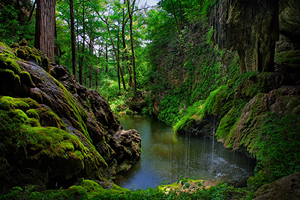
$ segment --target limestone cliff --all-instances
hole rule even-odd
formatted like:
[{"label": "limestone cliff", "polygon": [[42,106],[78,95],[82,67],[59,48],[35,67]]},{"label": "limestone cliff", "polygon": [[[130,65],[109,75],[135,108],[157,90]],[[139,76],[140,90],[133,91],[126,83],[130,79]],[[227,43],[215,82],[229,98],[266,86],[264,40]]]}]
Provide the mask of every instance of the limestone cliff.
[{"label": "limestone cliff", "polygon": [[300,25],[300,6],[299,1],[295,0],[288,1],[282,0],[257,0],[253,1],[243,0],[235,0],[225,1],[219,0],[211,7],[208,19],[210,25],[213,26],[214,32],[213,41],[221,47],[233,50],[237,50],[239,55],[240,72],[261,71],[266,71],[270,72],[276,70],[274,67],[274,62],[275,48],[276,46],[276,53],[298,49],[300,44],[299,39],[300,35],[299,31]]},{"label": "limestone cliff", "polygon": [[0,178],[1,192],[7,190],[12,186],[36,185],[39,189],[69,186],[77,181],[80,177],[104,182],[115,177],[118,172],[129,170],[132,165],[140,158],[141,148],[141,138],[136,130],[125,131],[120,124],[119,120],[112,112],[107,102],[97,91],[87,89],[79,84],[65,67],[48,63],[49,59],[39,51],[28,47],[26,41],[16,44],[10,48],[1,42],[0,49],[0,127]]}]

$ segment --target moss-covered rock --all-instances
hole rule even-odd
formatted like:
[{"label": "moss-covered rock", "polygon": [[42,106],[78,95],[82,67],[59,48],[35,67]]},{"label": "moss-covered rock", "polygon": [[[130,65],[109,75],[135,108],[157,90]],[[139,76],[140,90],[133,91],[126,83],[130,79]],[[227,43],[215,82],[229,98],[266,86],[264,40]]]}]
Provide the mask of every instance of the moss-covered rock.
[{"label": "moss-covered rock", "polygon": [[[77,182],[77,178],[85,178],[103,181],[114,177],[120,171],[128,170],[140,157],[141,150],[139,133],[135,131],[124,131],[119,121],[111,111],[107,102],[97,91],[88,90],[77,83],[65,66],[53,66],[53,69],[59,69],[55,75],[58,81],[49,74],[49,63],[47,58],[40,52],[29,47],[24,42],[13,46],[13,50],[0,42],[0,53],[4,60],[0,69],[0,126],[0,181],[3,186],[0,190],[0,194],[14,186],[36,185],[38,189],[61,187],[67,187]],[[28,63],[20,58],[27,59]]]},{"label": "moss-covered rock", "polygon": [[288,66],[292,68],[296,68],[299,69],[300,67],[300,50],[292,50],[288,51],[283,51],[279,53],[275,54],[275,60],[277,63],[282,65],[283,64]]},{"label": "moss-covered rock", "polygon": [[248,102],[242,110],[233,108],[229,112],[229,113],[222,118],[216,134],[218,139],[224,142],[226,147],[235,150],[244,149],[251,153],[255,156],[255,149],[252,148],[257,138],[259,132],[264,123],[264,120],[268,113],[269,112],[278,112],[284,115],[292,115],[297,116],[299,112],[300,95],[300,88],[293,86],[285,86],[267,93],[260,93],[254,97],[251,101]]},{"label": "moss-covered rock", "polygon": [[[1,156],[11,168],[7,169],[4,163],[2,163],[1,168],[3,169],[0,175],[0,178],[3,182],[6,178],[10,180],[9,184],[16,184],[20,185],[27,184],[32,184],[38,180],[33,181],[24,177],[20,181],[19,173],[27,173],[23,170],[29,168],[35,173],[42,175],[44,179],[39,181],[43,182],[43,188],[48,186],[44,184],[52,184],[53,181],[62,181],[67,180],[83,172],[90,175],[94,173],[93,177],[102,178],[101,171],[106,167],[106,163],[96,150],[91,151],[82,144],[76,136],[71,135],[65,131],[57,128],[51,127],[46,128],[40,127],[38,121],[35,119],[30,118],[21,110],[15,109],[17,110],[7,111],[0,110],[1,118],[3,125],[0,130],[1,134],[1,143],[3,147],[1,150]],[[10,170],[10,169],[21,168],[18,170]],[[14,152],[15,156],[11,156]]]},{"label": "moss-covered rock", "polygon": [[269,184],[266,184],[259,188],[256,192],[254,196],[255,198],[253,199],[258,200],[267,200],[278,199],[285,200],[296,199],[300,199],[300,192],[299,188],[300,180],[300,174],[298,171],[297,173],[289,175],[289,176],[283,178]]},{"label": "moss-covered rock", "polygon": [[3,69],[7,69],[12,70],[16,75],[20,74],[21,70],[20,66],[18,65],[14,59],[7,56],[4,55],[6,54],[0,54],[0,68]]},{"label": "moss-covered rock", "polygon": [[38,111],[35,109],[29,109],[31,110],[27,110],[26,113],[28,117],[38,119],[36,120],[40,120],[40,117]]}]

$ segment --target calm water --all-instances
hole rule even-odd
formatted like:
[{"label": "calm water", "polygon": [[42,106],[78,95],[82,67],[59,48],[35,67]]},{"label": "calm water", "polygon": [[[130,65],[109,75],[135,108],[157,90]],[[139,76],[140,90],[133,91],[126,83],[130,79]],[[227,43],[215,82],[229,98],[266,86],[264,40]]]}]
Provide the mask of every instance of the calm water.
[{"label": "calm water", "polygon": [[153,118],[138,116],[119,116],[122,126],[126,129],[135,129],[139,131],[142,139],[142,151],[141,158],[132,168],[129,172],[120,174],[115,182],[120,186],[130,189],[134,188],[139,189],[145,189],[149,186],[154,187],[159,185],[166,180],[169,184],[177,181],[180,175],[189,178],[203,179],[211,181],[223,180],[232,182],[245,180],[254,173],[255,162],[247,157],[237,153],[233,153],[225,149],[221,143],[214,142],[208,139],[183,136],[179,136],[175,135],[171,127],[164,124]]}]

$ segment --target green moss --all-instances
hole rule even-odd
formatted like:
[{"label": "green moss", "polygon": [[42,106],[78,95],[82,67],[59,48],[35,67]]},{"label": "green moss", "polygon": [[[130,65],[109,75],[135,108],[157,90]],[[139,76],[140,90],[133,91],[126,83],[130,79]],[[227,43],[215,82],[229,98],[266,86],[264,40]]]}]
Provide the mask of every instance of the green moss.
[{"label": "green moss", "polygon": [[16,109],[20,109],[25,112],[31,107],[25,102],[24,102],[22,98],[14,98],[7,96],[0,96],[0,108],[9,111],[7,110]]},{"label": "green moss", "polygon": [[3,69],[8,69],[12,70],[15,74],[20,74],[21,70],[20,66],[17,64],[15,60],[9,57],[7,57],[3,54],[0,54],[0,67]]},{"label": "green moss", "polygon": [[[14,73],[15,72],[9,69],[0,69],[0,78],[5,81],[7,81],[7,83],[14,84],[15,80],[19,85],[21,83],[20,78],[19,76]],[[9,81],[14,81],[12,82]]]},{"label": "green moss", "polygon": [[[21,163],[27,160],[24,164],[25,167],[29,163],[35,163],[35,160],[40,160],[38,167],[55,169],[59,167],[59,170],[53,170],[50,175],[54,177],[62,176],[68,179],[79,173],[81,170],[85,169],[87,175],[96,178],[101,178],[100,172],[104,171],[107,165],[97,151],[92,148],[90,150],[83,145],[76,136],[71,135],[65,131],[54,127],[40,127],[37,120],[32,118],[28,118],[26,114],[21,110],[16,109],[9,111],[0,110],[0,117],[3,126],[0,126],[1,130],[0,138],[3,145],[0,149],[2,157],[6,158],[6,154],[9,158],[12,152],[16,152],[14,156],[23,158],[17,161]],[[14,163],[10,163],[10,165],[14,165]]]},{"label": "green moss", "polygon": [[26,113],[29,118],[34,118],[38,120],[40,120],[40,118],[38,112],[37,113],[36,109],[29,109],[31,110],[27,110]]},{"label": "green moss", "polygon": [[26,71],[22,71],[21,70],[20,75],[21,82],[28,86],[34,86],[34,84],[31,78],[31,75]]},{"label": "green moss", "polygon": [[277,62],[279,64],[285,64],[291,67],[300,67],[300,50],[292,50],[288,51],[285,51],[275,54],[275,62]]},{"label": "green moss", "polygon": [[20,46],[19,48],[15,48],[16,53],[17,51],[17,56],[22,59],[27,60],[34,60],[35,63],[40,66],[45,70],[48,72],[49,72],[50,67],[50,62],[49,58],[46,57],[42,52],[35,48],[31,48],[27,46]]},{"label": "green moss", "polygon": [[33,118],[29,118],[25,121],[25,125],[26,124],[32,127],[40,127],[40,123],[38,119]]},{"label": "green moss", "polygon": [[234,107],[233,107],[221,120],[215,135],[217,135],[216,136],[218,140],[222,139],[226,139],[227,141],[228,136],[236,123],[238,118],[240,115],[241,111]]},{"label": "green moss", "polygon": [[30,107],[31,108],[36,109],[41,107],[39,103],[38,103],[34,100],[30,98],[22,98],[22,102],[23,101],[29,105]]},{"label": "green moss", "polygon": [[174,128],[175,132],[179,130],[185,126],[186,126],[190,125],[188,124],[195,120],[201,120],[206,115],[212,114],[216,114],[217,113],[213,113],[214,109],[213,109],[217,94],[218,94],[226,88],[226,86],[222,85],[224,86],[221,86],[217,89],[211,92],[208,98],[204,102],[201,100],[195,103],[190,107],[187,110],[185,116],[178,121],[175,125]]},{"label": "green moss", "polygon": [[99,184],[94,181],[90,180],[82,180],[79,184],[78,186],[72,186],[67,190],[74,194],[86,194],[88,195],[87,198],[91,198],[94,197],[100,193],[103,193],[107,191],[99,185]]},{"label": "green moss", "polygon": [[25,123],[26,120],[27,122],[28,117],[22,110],[18,109],[14,110],[9,112],[11,113],[8,115],[13,116],[13,119],[14,121],[17,120],[23,123]]},{"label": "green moss", "polygon": [[52,126],[56,127],[60,129],[66,130],[66,126],[62,119],[55,113],[51,110],[47,108],[43,107],[45,108],[42,108],[36,109],[37,114],[38,113],[40,120],[44,121],[43,122],[42,125],[45,126]]},{"label": "green moss", "polygon": [[76,128],[80,130],[91,143],[92,141],[88,132],[86,126],[84,122],[86,121],[88,116],[86,112],[81,104],[77,103],[71,94],[62,84],[57,81],[56,82],[56,83],[60,88],[64,94],[65,100],[67,103],[69,107],[70,113],[66,113],[74,119],[76,120],[77,124],[76,123],[77,127]]}]

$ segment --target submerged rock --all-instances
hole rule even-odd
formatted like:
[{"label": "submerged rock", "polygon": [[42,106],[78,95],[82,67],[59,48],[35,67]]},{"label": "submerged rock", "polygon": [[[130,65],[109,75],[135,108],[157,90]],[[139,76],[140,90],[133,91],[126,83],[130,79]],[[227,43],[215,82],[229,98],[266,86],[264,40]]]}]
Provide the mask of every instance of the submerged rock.
[{"label": "submerged rock", "polygon": [[66,67],[57,65],[50,65],[49,60],[40,52],[27,46],[21,45],[14,45],[12,49],[1,43],[0,52],[0,112],[1,118],[0,135],[1,139],[0,146],[0,193],[8,190],[13,186],[35,185],[40,189],[70,186],[76,182],[78,178],[84,178],[105,181],[115,177],[117,172],[129,170],[134,163],[140,158],[141,148],[141,138],[136,130],[124,131],[117,117],[112,112],[107,102],[97,91],[88,89],[78,84]]}]

